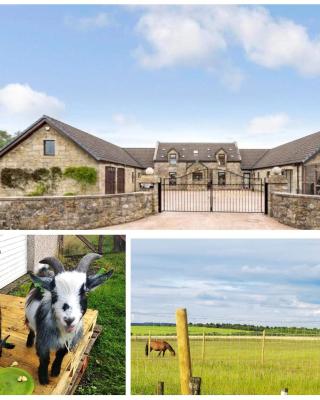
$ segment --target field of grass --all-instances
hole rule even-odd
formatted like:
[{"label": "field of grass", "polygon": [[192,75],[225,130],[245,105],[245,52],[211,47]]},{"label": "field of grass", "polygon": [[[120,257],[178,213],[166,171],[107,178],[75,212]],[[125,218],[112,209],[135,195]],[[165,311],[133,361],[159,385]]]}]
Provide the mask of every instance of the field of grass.
[{"label": "field of grass", "polygon": [[[261,341],[256,339],[224,339],[217,337],[206,342],[204,362],[201,358],[202,350],[202,340],[191,340],[192,376],[201,376],[202,380],[201,394],[236,394],[240,395],[251,394],[280,394],[281,389],[288,388],[290,394],[320,394],[320,340],[266,339],[264,366],[261,362]],[[164,381],[165,393],[174,395],[180,392],[179,378],[178,357],[173,357],[167,352],[164,358],[157,357],[157,353],[152,352],[150,357],[146,357],[144,352],[146,341],[132,338],[131,377],[133,394],[155,394],[156,386],[158,381]],[[168,340],[173,347],[177,352],[177,344],[175,340]]]},{"label": "field of grass", "polygon": [[[98,271],[101,267],[107,270],[114,269],[114,274],[105,284],[89,294],[88,301],[88,307],[99,311],[98,322],[103,328],[102,332],[95,344],[90,354],[90,362],[85,374],[80,383],[75,394],[83,395],[116,394],[125,394],[125,252],[107,254],[95,262],[96,267],[92,269],[92,273]],[[75,238],[69,237],[65,243],[68,247],[69,254],[83,254],[90,251],[82,246]],[[31,281],[22,285],[18,288],[9,294],[20,296],[26,296],[29,290]],[[104,249],[110,251],[112,246],[112,239],[110,236],[105,238]],[[73,260],[65,259],[64,261],[72,268],[76,265]],[[97,242],[97,236],[90,236],[90,240]],[[69,251],[71,247],[73,251]]]},{"label": "field of grass", "polygon": [[[176,326],[162,326],[134,325],[130,327],[132,336],[149,336],[149,331],[152,336],[176,336]],[[203,331],[207,335],[239,335],[250,334],[254,335],[254,332],[250,332],[248,331],[235,329],[215,328],[203,327],[193,326],[189,326],[188,330],[190,336],[198,336],[203,334]]]}]

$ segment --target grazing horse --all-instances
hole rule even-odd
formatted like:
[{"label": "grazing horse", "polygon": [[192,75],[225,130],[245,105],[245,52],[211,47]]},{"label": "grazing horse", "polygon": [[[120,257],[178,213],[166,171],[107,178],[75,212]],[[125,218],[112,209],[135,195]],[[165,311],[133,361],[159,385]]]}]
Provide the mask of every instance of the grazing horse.
[{"label": "grazing horse", "polygon": [[[167,342],[165,341],[155,340],[151,340],[150,343],[150,354],[152,350],[157,351],[159,352],[158,357],[162,354],[164,357],[166,350],[169,350],[173,357],[174,355],[175,357],[175,352],[171,345]],[[147,342],[145,349],[145,355],[148,356],[149,346],[149,342]]]}]

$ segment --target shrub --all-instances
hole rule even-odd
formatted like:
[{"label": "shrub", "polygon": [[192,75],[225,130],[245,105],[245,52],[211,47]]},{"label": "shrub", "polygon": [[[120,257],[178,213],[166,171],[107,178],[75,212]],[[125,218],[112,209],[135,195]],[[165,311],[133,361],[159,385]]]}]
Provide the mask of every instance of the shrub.
[{"label": "shrub", "polygon": [[80,184],[82,190],[85,190],[88,185],[94,185],[97,181],[97,172],[95,168],[91,167],[83,166],[79,166],[81,167],[67,167],[64,172],[63,175],[65,177],[70,178],[74,180]]},{"label": "shrub", "polygon": [[32,179],[32,174],[27,169],[15,168],[3,168],[1,172],[1,184],[10,188],[18,188],[22,190],[24,190],[25,186],[26,186],[30,179]]},{"label": "shrub", "polygon": [[41,182],[39,182],[36,187],[32,192],[27,195],[30,196],[43,196],[46,192],[47,194],[48,188],[45,183]]},{"label": "shrub", "polygon": [[62,175],[62,171],[60,167],[51,167],[50,169],[52,178],[55,179],[61,178],[63,174]]},{"label": "shrub", "polygon": [[43,181],[47,181],[50,177],[50,170],[46,168],[37,168],[39,169],[35,169],[32,173],[32,177],[35,182]]},{"label": "shrub", "polygon": [[72,192],[67,192],[63,194],[65,195],[63,196],[73,196],[77,194]]}]

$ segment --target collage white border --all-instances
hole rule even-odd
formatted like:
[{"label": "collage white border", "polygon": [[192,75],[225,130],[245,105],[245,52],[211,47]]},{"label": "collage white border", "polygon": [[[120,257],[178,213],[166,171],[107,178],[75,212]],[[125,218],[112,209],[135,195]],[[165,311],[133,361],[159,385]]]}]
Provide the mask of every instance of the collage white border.
[{"label": "collage white border", "polygon": [[[126,395],[111,396],[115,398],[138,400],[152,399],[156,400],[159,396],[154,396],[130,395],[131,369],[131,355],[130,353],[131,331],[131,239],[249,239],[320,239],[320,231],[285,230],[281,231],[276,230],[272,231],[268,230],[263,231],[259,230],[218,230],[214,231],[204,230],[182,230],[154,231],[145,230],[141,231],[133,230],[98,230],[38,230],[40,231],[32,230],[20,231],[22,235],[65,235],[84,234],[88,235],[97,234],[105,235],[122,234],[126,235],[127,239],[126,264]],[[152,0],[122,1],[95,0],[91,1],[85,0],[25,0],[16,1],[0,0],[0,5],[46,5],[50,4],[71,5],[160,5],[177,5],[192,4],[199,5],[199,1],[191,0],[173,0],[156,1]],[[218,1],[206,0],[201,0],[200,4],[241,4],[246,5],[250,4],[257,5],[288,5],[292,4],[297,5],[320,5],[320,0],[302,2],[298,0],[276,0],[260,1],[222,0]],[[201,399],[215,399],[232,400],[238,398],[244,399],[251,398],[264,400],[265,399],[278,399],[280,396],[272,395],[259,395],[255,396],[241,395],[200,395]],[[31,400],[38,397],[47,397],[45,396],[10,396],[10,400],[22,399]],[[71,397],[77,399],[83,399],[90,396],[48,396],[53,399]],[[16,231],[0,231],[0,234],[10,235],[16,233]],[[307,398],[320,400],[320,395],[311,395]],[[166,395],[165,398],[169,400],[176,398],[178,396]],[[302,399],[300,395],[290,395],[290,398]],[[103,399],[107,396],[97,395],[94,399]],[[0,396],[0,399],[8,399],[8,396]]]}]

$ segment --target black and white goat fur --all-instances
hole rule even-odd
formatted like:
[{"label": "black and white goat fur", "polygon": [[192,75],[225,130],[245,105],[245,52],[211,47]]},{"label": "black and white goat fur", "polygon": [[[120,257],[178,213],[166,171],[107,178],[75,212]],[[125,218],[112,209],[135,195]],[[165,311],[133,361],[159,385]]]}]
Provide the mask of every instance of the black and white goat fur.
[{"label": "black and white goat fur", "polygon": [[[51,350],[56,351],[56,356],[51,368],[51,376],[55,377],[60,374],[61,366],[64,357],[77,343],[83,335],[83,324],[82,319],[87,309],[87,293],[95,288],[111,277],[113,271],[111,270],[106,273],[88,276],[87,271],[90,264],[101,256],[92,252],[83,257],[74,271],[66,271],[60,261],[53,257],[44,258],[39,264],[47,264],[37,274],[29,273],[33,283],[32,287],[26,299],[25,309],[26,321],[29,331],[26,346],[31,348],[36,340],[36,352],[40,362],[38,372],[39,382],[44,385],[49,383],[48,371]],[[48,269],[51,266],[54,274]]]}]

